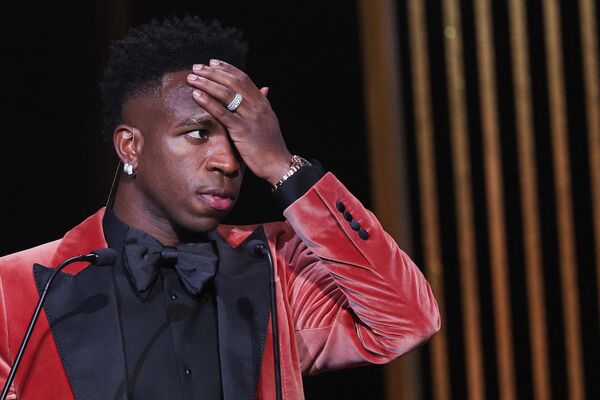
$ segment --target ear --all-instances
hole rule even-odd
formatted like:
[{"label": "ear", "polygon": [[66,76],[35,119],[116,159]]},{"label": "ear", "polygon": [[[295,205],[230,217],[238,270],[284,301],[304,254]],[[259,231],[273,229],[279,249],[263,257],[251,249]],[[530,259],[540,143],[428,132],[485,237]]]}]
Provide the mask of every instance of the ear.
[{"label": "ear", "polygon": [[136,169],[138,162],[138,152],[142,141],[141,134],[138,129],[132,126],[124,124],[121,124],[115,128],[113,135],[113,143],[118,156],[122,163],[129,163]]}]

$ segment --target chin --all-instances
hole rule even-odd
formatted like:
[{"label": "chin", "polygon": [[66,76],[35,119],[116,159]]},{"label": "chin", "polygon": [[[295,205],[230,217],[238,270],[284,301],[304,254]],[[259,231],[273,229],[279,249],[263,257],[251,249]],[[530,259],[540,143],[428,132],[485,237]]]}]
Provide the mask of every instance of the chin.
[{"label": "chin", "polygon": [[204,216],[191,218],[182,224],[180,224],[184,229],[190,232],[195,233],[205,233],[209,232],[213,230],[225,219],[226,215],[225,213],[223,216]]}]

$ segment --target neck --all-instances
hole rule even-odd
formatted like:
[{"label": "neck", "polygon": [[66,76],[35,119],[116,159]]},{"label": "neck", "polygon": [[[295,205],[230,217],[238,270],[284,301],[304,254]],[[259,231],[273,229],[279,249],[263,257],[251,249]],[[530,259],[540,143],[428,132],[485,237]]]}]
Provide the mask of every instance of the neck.
[{"label": "neck", "polygon": [[175,246],[185,240],[176,230],[160,210],[155,206],[146,204],[146,202],[133,187],[133,183],[121,179],[114,201],[112,209],[115,214],[121,221],[129,226],[142,230],[146,232],[154,237],[165,246]]}]

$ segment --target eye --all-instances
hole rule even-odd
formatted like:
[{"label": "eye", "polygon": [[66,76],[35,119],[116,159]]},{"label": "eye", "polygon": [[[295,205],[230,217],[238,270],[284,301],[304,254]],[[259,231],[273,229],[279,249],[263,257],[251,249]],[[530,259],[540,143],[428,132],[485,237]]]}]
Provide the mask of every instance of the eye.
[{"label": "eye", "polygon": [[205,140],[208,136],[208,130],[202,129],[197,129],[199,130],[194,130],[186,133],[186,136],[197,140]]}]

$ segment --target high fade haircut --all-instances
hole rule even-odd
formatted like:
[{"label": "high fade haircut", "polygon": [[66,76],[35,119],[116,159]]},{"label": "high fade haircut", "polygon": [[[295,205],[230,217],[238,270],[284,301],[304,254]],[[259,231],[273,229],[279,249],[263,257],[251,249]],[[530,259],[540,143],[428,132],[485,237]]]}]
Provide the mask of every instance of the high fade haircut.
[{"label": "high fade haircut", "polygon": [[122,123],[122,108],[127,100],[137,95],[150,94],[161,85],[163,76],[168,73],[192,69],[192,65],[199,63],[207,64],[211,58],[220,59],[238,67],[244,68],[249,45],[243,40],[241,31],[237,28],[225,27],[217,20],[206,21],[196,16],[187,15],[182,18],[171,16],[160,20],[154,19],[147,23],[131,29],[123,39],[114,41],[110,47],[109,57],[100,86],[103,108],[103,116],[104,120],[103,137],[105,141],[112,142],[112,137],[115,127]]}]

